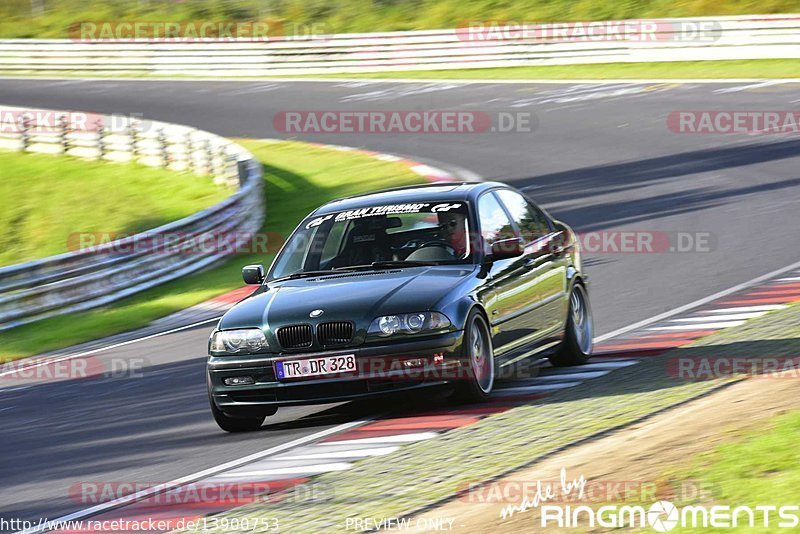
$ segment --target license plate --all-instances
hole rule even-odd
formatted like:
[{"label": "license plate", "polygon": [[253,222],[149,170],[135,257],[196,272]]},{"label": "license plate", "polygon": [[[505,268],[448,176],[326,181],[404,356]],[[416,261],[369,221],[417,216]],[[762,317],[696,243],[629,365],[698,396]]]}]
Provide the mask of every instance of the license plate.
[{"label": "license plate", "polygon": [[320,376],[345,372],[351,372],[356,370],[356,359],[354,354],[344,355],[320,357],[305,359],[297,359],[276,361],[276,375],[278,379],[299,378],[305,377]]}]

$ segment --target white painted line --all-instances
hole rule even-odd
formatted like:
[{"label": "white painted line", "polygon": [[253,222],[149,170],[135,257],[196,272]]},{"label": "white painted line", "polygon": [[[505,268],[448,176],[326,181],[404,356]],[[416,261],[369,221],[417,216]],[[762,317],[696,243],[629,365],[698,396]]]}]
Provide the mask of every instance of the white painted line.
[{"label": "white painted line", "polygon": [[560,389],[564,389],[576,386],[583,382],[565,382],[563,383],[516,387],[494,390],[492,393],[493,396],[507,396],[523,394],[530,394],[554,391]]},{"label": "white painted line", "polygon": [[378,456],[386,455],[400,449],[397,445],[392,447],[380,447],[353,449],[337,450],[323,450],[319,452],[308,454],[290,455],[281,455],[274,460],[306,460],[344,458],[354,458]]},{"label": "white painted line", "polygon": [[32,534],[48,530],[53,524],[82,519],[93,515],[147,498],[151,496],[208,478],[217,474],[237,468],[257,460],[309,443],[328,436],[364,424],[372,419],[349,422],[293,440],[277,446],[192,474],[116,499],[83,509],[37,525],[28,529],[14,533],[17,534]]},{"label": "white painted line", "polygon": [[583,370],[608,369],[616,369],[625,367],[639,363],[639,360],[625,360],[621,361],[605,361],[581,365],[580,368]]},{"label": "white painted line", "polygon": [[388,444],[395,443],[409,443],[433,438],[439,435],[435,432],[423,432],[421,433],[415,433],[392,435],[377,437],[365,438],[361,438],[349,440],[331,441],[319,443],[317,446],[323,446],[347,444],[356,447],[361,444],[384,443]]},{"label": "white painted line", "polygon": [[719,89],[712,91],[717,94],[738,92],[765,87],[787,83],[786,81],[777,79],[779,80],[769,80],[751,84],[726,88]]},{"label": "white painted line", "polygon": [[772,311],[782,309],[788,307],[788,305],[756,305],[752,306],[736,307],[705,310],[704,309],[704,313],[721,313],[732,313],[754,311]]},{"label": "white painted line", "polygon": [[293,467],[276,468],[250,471],[244,471],[233,473],[238,477],[262,477],[286,475],[312,475],[336,471],[342,471],[347,470],[353,467],[353,463],[341,462],[335,462],[333,463],[315,464]]},{"label": "white painted line", "polygon": [[700,322],[717,321],[740,320],[744,320],[759,317],[767,314],[769,311],[761,311],[759,312],[737,313],[721,315],[703,316],[690,317],[684,318],[672,319],[671,322]]},{"label": "white painted line", "polygon": [[665,331],[674,330],[678,331],[683,330],[710,329],[722,329],[735,326],[739,326],[747,321],[742,320],[740,321],[712,322],[706,323],[697,323],[682,325],[678,325],[658,327],[649,328],[648,330],[659,331]]},{"label": "white painted line", "polygon": [[529,382],[533,382],[537,380],[547,381],[564,380],[574,380],[593,379],[608,374],[609,370],[603,371],[594,371],[578,372],[559,374],[554,374],[540,375]]},{"label": "white painted line", "polygon": [[597,343],[652,324],[672,317],[679,314],[693,309],[718,299],[722,297],[727,296],[764,281],[775,277],[781,274],[800,268],[800,261],[790,265],[770,272],[724,290],[678,307],[668,311],[643,320],[594,338],[594,342]]}]

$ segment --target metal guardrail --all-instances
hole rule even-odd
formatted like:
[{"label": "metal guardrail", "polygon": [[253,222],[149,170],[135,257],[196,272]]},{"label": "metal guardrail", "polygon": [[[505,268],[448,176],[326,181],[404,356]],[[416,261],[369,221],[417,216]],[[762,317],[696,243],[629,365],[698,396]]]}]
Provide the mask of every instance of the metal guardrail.
[{"label": "metal guardrail", "polygon": [[[466,28],[458,29],[317,36],[308,40],[194,42],[88,42],[77,40],[0,40],[0,73],[95,74],[127,74],[217,76],[244,76],[342,73],[593,63],[785,58],[800,58],[800,14],[680,19],[653,19],[649,21],[620,21],[629,24],[652,24],[653,30],[646,40],[619,39],[614,35],[561,39],[536,32],[537,26],[527,25],[523,36],[507,38],[487,32],[485,38],[471,39]],[[699,24],[708,28],[698,34],[695,29]]]},{"label": "metal guardrail", "polygon": [[[261,166],[256,158],[242,147],[216,135],[188,127],[154,121],[138,121],[130,118],[93,115],[101,121],[96,127],[74,131],[62,120],[57,128],[47,127],[44,132],[18,108],[2,107],[3,111],[18,110],[12,115],[19,121],[11,125],[0,121],[0,147],[37,152],[56,152],[81,157],[121,161],[134,160],[147,165],[214,175],[215,181],[235,185],[238,189],[233,195],[213,206],[185,218],[136,235],[46,258],[0,268],[0,331],[49,317],[104,305],[209,266],[223,259],[249,240],[253,233],[259,230],[265,215]],[[180,236],[180,243],[163,243],[164,236]],[[224,246],[204,246],[205,242],[218,244],[219,236],[225,236]]]}]

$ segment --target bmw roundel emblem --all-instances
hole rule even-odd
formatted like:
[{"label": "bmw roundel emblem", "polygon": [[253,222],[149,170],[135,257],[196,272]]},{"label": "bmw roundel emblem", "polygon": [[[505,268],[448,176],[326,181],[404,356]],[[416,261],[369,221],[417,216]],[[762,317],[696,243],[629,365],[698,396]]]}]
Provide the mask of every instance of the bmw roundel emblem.
[{"label": "bmw roundel emblem", "polygon": [[309,316],[313,318],[321,316],[324,313],[322,309],[317,309],[310,312]]}]

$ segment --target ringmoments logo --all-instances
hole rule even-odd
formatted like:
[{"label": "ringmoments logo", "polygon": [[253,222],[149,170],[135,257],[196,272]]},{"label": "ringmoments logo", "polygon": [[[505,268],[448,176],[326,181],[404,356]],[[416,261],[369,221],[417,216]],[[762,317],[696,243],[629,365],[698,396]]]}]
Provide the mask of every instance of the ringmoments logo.
[{"label": "ringmoments logo", "polygon": [[524,499],[522,503],[507,505],[501,509],[500,518],[506,519],[515,514],[531,509],[539,508],[539,526],[543,529],[551,528],[592,529],[599,527],[613,529],[628,528],[651,529],[657,532],[668,532],[679,526],[683,528],[739,528],[796,529],[800,524],[800,506],[794,505],[777,506],[768,504],[746,505],[688,505],[680,507],[668,500],[659,500],[650,505],[608,504],[596,508],[588,505],[555,504],[562,501],[580,502],[584,499],[588,482],[583,475],[570,479],[562,467],[560,481],[554,484],[537,481],[535,492]]}]

